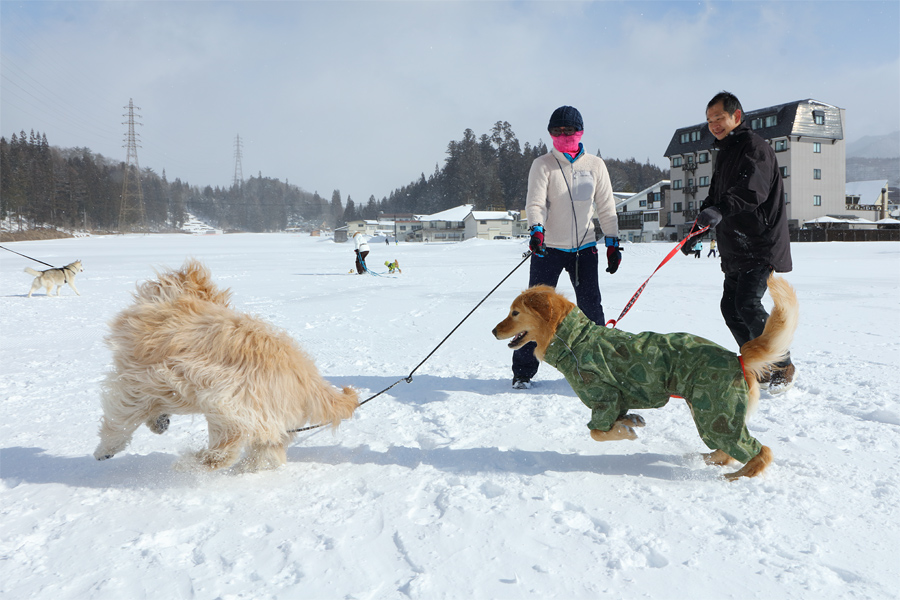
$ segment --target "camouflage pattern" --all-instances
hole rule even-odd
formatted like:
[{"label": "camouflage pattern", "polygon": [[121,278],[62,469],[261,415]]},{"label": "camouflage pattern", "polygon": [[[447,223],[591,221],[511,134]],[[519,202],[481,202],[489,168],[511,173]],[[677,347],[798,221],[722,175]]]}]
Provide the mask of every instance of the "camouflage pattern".
[{"label": "camouflage pattern", "polygon": [[576,308],[562,321],[543,360],[560,371],[579,397],[593,412],[588,428],[609,431],[616,420],[632,409],[660,408],[673,396],[684,398],[689,406],[701,438],[710,449],[719,449],[744,464],[759,453],[762,444],[749,434],[745,424],[749,391],[738,356],[719,345],[697,336],[685,333],[662,334],[649,332],[634,334],[598,326]]}]

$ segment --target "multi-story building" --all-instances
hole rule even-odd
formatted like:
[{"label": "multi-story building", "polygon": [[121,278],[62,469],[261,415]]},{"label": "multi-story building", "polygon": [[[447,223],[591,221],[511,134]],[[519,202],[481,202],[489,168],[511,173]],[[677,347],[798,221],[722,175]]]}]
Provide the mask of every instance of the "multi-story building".
[{"label": "multi-story building", "polygon": [[[844,130],[845,110],[810,99],[745,112],[741,120],[772,145],[782,174],[790,228],[800,228],[805,221],[829,214],[845,213],[845,188],[846,180]],[[664,154],[670,161],[671,191],[671,221],[681,237],[686,234],[708,192],[717,152],[714,146],[715,139],[705,122],[676,130]]]}]

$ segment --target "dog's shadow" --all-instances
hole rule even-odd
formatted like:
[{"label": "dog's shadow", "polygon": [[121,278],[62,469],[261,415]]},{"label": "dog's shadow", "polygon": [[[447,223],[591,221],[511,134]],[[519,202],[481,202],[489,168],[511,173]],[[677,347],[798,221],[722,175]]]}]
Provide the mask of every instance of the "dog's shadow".
[{"label": "dog's shadow", "polygon": [[89,455],[81,456],[55,456],[38,447],[9,447],[0,449],[0,478],[8,488],[14,487],[22,483],[47,484],[54,483],[74,487],[143,489],[166,488],[193,485],[201,474],[176,472],[173,467],[179,456],[156,452],[145,455],[136,455],[125,452],[111,460],[100,462]]},{"label": "dog's shadow", "polygon": [[[696,479],[702,473],[687,466],[687,460],[684,456],[647,453],[627,455],[587,455],[567,454],[551,451],[502,450],[496,447],[459,449],[447,448],[427,449],[393,446],[384,451],[374,451],[367,445],[356,447],[334,446],[293,446],[288,449],[288,468],[299,463],[339,465],[395,465],[412,470],[424,464],[455,475],[467,475],[493,473],[532,476],[554,472],[563,473],[580,472],[614,476],[640,476],[666,480]],[[214,477],[236,475],[230,471],[215,473],[179,472],[173,468],[178,459],[177,455],[156,452],[145,455],[122,454],[108,461],[98,462],[91,456],[57,456],[35,447],[0,448],[0,479],[9,489],[22,483],[51,484],[102,489],[155,489],[193,487]]]},{"label": "dog's shadow", "polygon": [[288,461],[332,465],[353,464],[393,465],[413,469],[424,464],[449,473],[467,475],[491,473],[533,476],[552,472],[563,473],[581,472],[613,476],[640,476],[666,480],[681,480],[698,477],[698,472],[686,465],[690,459],[680,455],[668,455],[649,453],[638,453],[626,455],[592,455],[564,454],[554,451],[502,450],[496,447],[455,449],[446,447],[429,449],[393,446],[384,451],[372,450],[367,444],[357,447],[333,446],[307,447],[294,445],[288,449]]}]

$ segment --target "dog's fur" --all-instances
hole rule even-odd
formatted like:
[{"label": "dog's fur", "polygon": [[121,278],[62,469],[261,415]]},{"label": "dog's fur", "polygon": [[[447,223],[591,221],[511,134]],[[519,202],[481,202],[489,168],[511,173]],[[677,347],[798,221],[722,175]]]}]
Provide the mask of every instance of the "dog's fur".
[{"label": "dog's fur", "polygon": [[52,288],[56,288],[56,296],[60,296],[60,289],[64,284],[68,284],[75,292],[77,295],[81,295],[73,283],[76,275],[84,270],[81,261],[78,260],[61,268],[53,268],[42,271],[38,271],[29,267],[24,268],[25,272],[35,277],[28,295],[29,299],[34,292],[44,286],[47,296],[50,296]]},{"label": "dog's fur", "polygon": [[99,460],[109,459],[128,445],[135,430],[143,423],[154,433],[163,433],[168,427],[170,414],[203,414],[208,422],[209,448],[188,456],[182,464],[213,470],[233,466],[246,446],[248,452],[238,467],[246,471],[274,468],[286,462],[286,448],[296,434],[288,432],[307,423],[329,423],[334,427],[352,415],[358,405],[358,393],[349,386],[339,390],[323,379],[309,356],[287,334],[254,317],[235,311],[229,304],[231,291],[216,288],[207,269],[196,260],[188,260],[180,271],[168,271],[138,286],[133,304],[119,313],[110,324],[111,331],[106,340],[113,351],[114,369],[106,380],[102,398],[103,412],[99,444],[93,455]]},{"label": "dog's fur", "polygon": [[[757,379],[765,374],[787,354],[798,322],[798,303],[794,290],[783,278],[772,275],[768,281],[768,287],[775,305],[762,334],[741,347],[741,356],[744,367],[744,377],[748,385],[748,416],[756,409],[759,397],[759,385]],[[497,339],[513,338],[508,347],[517,349],[532,341],[536,342],[535,356],[542,360],[558,326],[576,306],[549,286],[535,286],[523,292],[513,301],[509,315],[492,331]],[[633,427],[644,427],[644,418],[629,413],[617,421],[609,431],[591,430],[591,437],[598,441],[607,441],[638,438]],[[773,460],[772,451],[763,445],[761,451],[738,471],[727,474],[725,478],[754,477],[762,473]],[[708,464],[727,465],[735,460],[720,449],[703,456]]]}]

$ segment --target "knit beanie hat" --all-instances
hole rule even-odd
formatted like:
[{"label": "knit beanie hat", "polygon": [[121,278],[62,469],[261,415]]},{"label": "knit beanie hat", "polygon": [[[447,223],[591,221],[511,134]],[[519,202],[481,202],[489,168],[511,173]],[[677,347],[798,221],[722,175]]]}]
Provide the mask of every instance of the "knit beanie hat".
[{"label": "knit beanie hat", "polygon": [[548,130],[555,127],[574,127],[576,131],[583,131],[583,123],[581,114],[576,108],[569,106],[561,106],[552,113],[548,126]]}]

